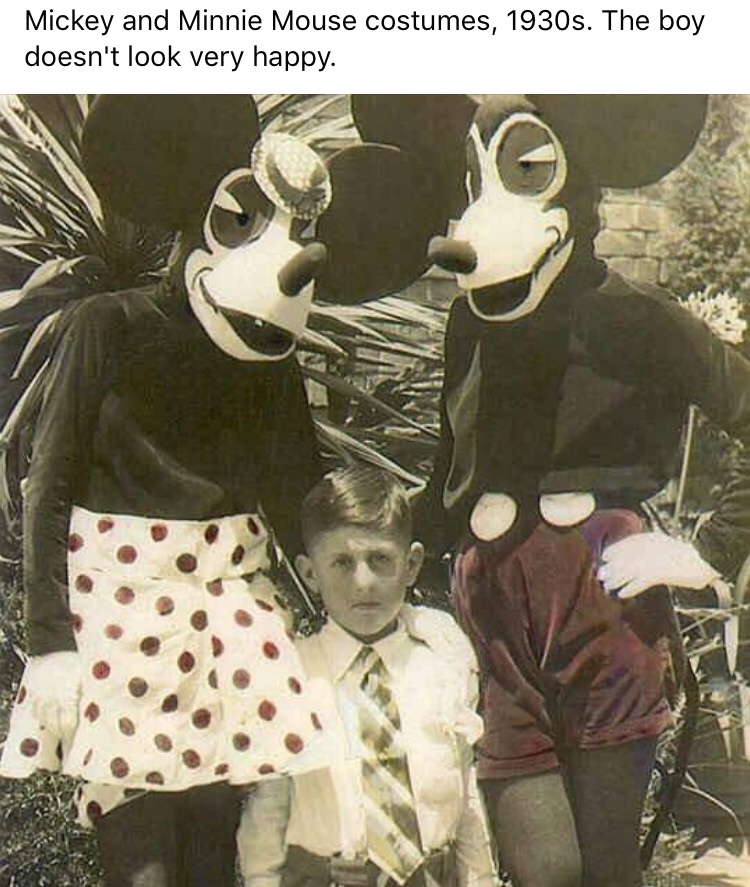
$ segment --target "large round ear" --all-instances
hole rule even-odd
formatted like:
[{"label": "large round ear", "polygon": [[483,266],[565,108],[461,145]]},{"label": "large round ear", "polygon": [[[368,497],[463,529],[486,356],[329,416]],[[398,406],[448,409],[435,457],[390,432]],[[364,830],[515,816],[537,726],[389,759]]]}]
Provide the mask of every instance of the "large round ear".
[{"label": "large round ear", "polygon": [[84,169],[103,202],[131,221],[158,225],[171,229],[180,229],[195,221],[204,208],[220,179],[233,168],[248,164],[252,147],[260,132],[256,106],[251,97],[244,95],[104,95],[95,101],[85,124],[82,147]]},{"label": "large round ear", "polygon": [[707,107],[707,95],[528,95],[541,115],[554,131],[568,154],[579,162],[595,183],[603,187],[632,188],[656,182],[679,164],[692,149],[704,124]]},{"label": "large round ear", "polygon": [[353,304],[400,291],[420,277],[428,265],[427,246],[431,237],[444,232],[448,220],[442,195],[426,169],[414,160],[414,156],[396,148],[379,145],[359,145],[339,152],[329,162],[333,196],[330,206],[318,221],[316,238],[327,246],[329,257],[325,272],[317,281],[316,295],[324,299],[344,304]]},{"label": "large round ear", "polygon": [[352,96],[351,103],[353,118],[363,141],[395,146],[412,153],[420,164],[430,170],[436,188],[442,189],[451,214],[459,215],[464,202],[463,196],[466,167],[466,138],[477,107],[476,101],[467,95],[455,94],[424,95],[420,94],[392,95],[358,94]]}]

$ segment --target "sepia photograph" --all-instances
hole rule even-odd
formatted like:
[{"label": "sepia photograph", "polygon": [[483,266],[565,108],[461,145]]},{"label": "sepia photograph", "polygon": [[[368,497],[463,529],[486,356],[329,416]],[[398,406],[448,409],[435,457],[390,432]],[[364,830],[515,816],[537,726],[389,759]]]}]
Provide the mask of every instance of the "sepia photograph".
[{"label": "sepia photograph", "polygon": [[0,887],[739,887],[750,880],[750,96],[738,94],[356,94],[2,94],[0,102]]}]

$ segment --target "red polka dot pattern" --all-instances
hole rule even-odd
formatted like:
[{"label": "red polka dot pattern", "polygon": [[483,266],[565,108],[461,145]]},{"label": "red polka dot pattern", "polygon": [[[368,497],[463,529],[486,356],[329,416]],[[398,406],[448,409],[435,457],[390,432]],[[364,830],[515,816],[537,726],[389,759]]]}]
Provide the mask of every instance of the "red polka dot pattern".
[{"label": "red polka dot pattern", "polygon": [[98,680],[103,680],[109,677],[111,670],[109,664],[105,661],[98,661],[93,665],[92,670],[93,677]]},{"label": "red polka dot pattern", "polygon": [[121,717],[118,722],[118,725],[120,732],[127,736],[133,736],[135,733],[135,726],[132,720],[126,717]]},{"label": "red polka dot pattern", "polygon": [[169,736],[162,733],[154,735],[154,743],[157,749],[163,752],[168,752],[172,750],[173,744]]},{"label": "red polka dot pattern", "polygon": [[115,524],[113,519],[109,518],[101,518],[97,524],[97,528],[99,533],[106,533],[110,531],[114,528]]},{"label": "red polka dot pattern", "polygon": [[88,576],[84,574],[81,574],[76,577],[75,584],[76,590],[81,593],[90,593],[93,588],[93,580]]},{"label": "red polka dot pattern", "polygon": [[304,749],[304,743],[300,736],[291,733],[286,735],[284,742],[285,746],[288,750],[290,752],[294,754],[298,754]]},{"label": "red polka dot pattern", "polygon": [[193,670],[195,666],[195,657],[189,651],[185,651],[178,657],[178,666],[181,671],[186,674]]},{"label": "red polka dot pattern", "polygon": [[89,764],[90,764],[91,761],[93,756],[93,749],[89,749],[86,753],[83,759],[83,763],[85,766]]},{"label": "red polka dot pattern", "polygon": [[275,660],[279,657],[280,653],[278,647],[272,641],[268,641],[263,644],[263,652],[265,656],[269,659]]},{"label": "red polka dot pattern", "polygon": [[171,713],[177,710],[179,705],[179,700],[177,694],[168,694],[162,702],[161,708],[164,713]]},{"label": "red polka dot pattern", "polygon": [[136,549],[130,545],[124,545],[117,549],[116,557],[118,561],[123,564],[133,564],[137,559],[138,555]]},{"label": "red polka dot pattern", "polygon": [[191,626],[197,631],[202,631],[207,627],[208,621],[206,610],[198,610],[193,613],[190,619]]},{"label": "red polka dot pattern", "polygon": [[103,816],[103,811],[101,806],[95,801],[90,801],[86,807],[86,812],[90,820],[95,821],[99,819]]},{"label": "red polka dot pattern", "polygon": [[165,780],[163,775],[157,771],[152,771],[147,773],[145,777],[145,781],[150,784],[155,785],[164,785]]},{"label": "red polka dot pattern", "polygon": [[174,602],[172,598],[168,596],[161,596],[156,602],[156,610],[161,615],[170,615],[174,610]]},{"label": "red polka dot pattern", "polygon": [[128,686],[129,691],[133,697],[139,698],[144,696],[148,690],[148,684],[142,677],[134,677],[129,681]]},{"label": "red polka dot pattern", "polygon": [[236,669],[233,675],[233,683],[236,688],[244,690],[249,686],[251,679],[249,672],[244,669]]},{"label": "red polka dot pattern", "polygon": [[87,705],[84,711],[84,716],[88,721],[93,722],[97,720],[100,715],[100,711],[99,707],[96,703],[92,702]]},{"label": "red polka dot pattern", "polygon": [[27,691],[25,686],[21,686],[18,692],[17,699],[17,704],[19,705],[23,704],[27,697]]},{"label": "red polka dot pattern", "polygon": [[113,776],[120,779],[124,778],[129,774],[130,770],[129,766],[125,760],[120,757],[115,757],[110,764],[110,769]]},{"label": "red polka dot pattern", "polygon": [[247,521],[247,525],[250,532],[254,535],[260,535],[260,529],[257,523],[253,517],[249,517]]},{"label": "red polka dot pattern", "polygon": [[218,689],[218,678],[217,673],[215,669],[211,669],[207,677],[207,681],[209,685],[212,689]]},{"label": "red polka dot pattern", "polygon": [[150,531],[150,535],[154,542],[162,542],[168,537],[168,527],[162,524],[156,524],[151,526]]},{"label": "red polka dot pattern", "polygon": [[245,555],[245,548],[241,545],[237,545],[234,549],[232,553],[231,558],[232,564],[236,566],[241,563]]},{"label": "red polka dot pattern", "polygon": [[71,625],[74,632],[78,633],[82,630],[83,624],[83,619],[79,614],[75,613],[71,613]]},{"label": "red polka dot pattern", "polygon": [[158,654],[161,646],[158,637],[150,636],[143,639],[140,644],[140,649],[143,654],[147,656],[154,656]]},{"label": "red polka dot pattern", "polygon": [[288,685],[291,691],[296,694],[300,694],[302,691],[301,682],[295,677],[290,677],[288,680]]},{"label": "red polka dot pattern", "polygon": [[229,765],[225,763],[219,763],[214,769],[215,775],[220,776],[226,775],[229,771]]},{"label": "red polka dot pattern", "polygon": [[267,602],[261,599],[256,598],[256,605],[261,609],[268,612],[272,612],[274,608]]},{"label": "red polka dot pattern", "polygon": [[182,753],[182,759],[186,767],[190,769],[196,769],[200,767],[201,761],[200,755],[194,750],[188,749]]},{"label": "red polka dot pattern", "polygon": [[251,742],[250,737],[245,733],[236,733],[233,737],[232,741],[235,749],[240,752],[243,752],[249,749]]},{"label": "red polka dot pattern", "polygon": [[205,709],[199,709],[192,714],[192,724],[198,729],[205,729],[209,727],[211,722],[211,715],[209,711]]},{"label": "red polka dot pattern", "polygon": [[215,657],[219,657],[223,654],[224,650],[224,645],[221,639],[216,636],[212,636],[211,640],[213,656]]},{"label": "red polka dot pattern", "polygon": [[123,605],[127,605],[133,602],[135,594],[132,588],[126,586],[122,586],[117,589],[114,596],[117,602]]},{"label": "red polka dot pattern", "polygon": [[317,713],[313,712],[311,715],[311,720],[313,727],[317,730],[322,730],[322,726],[321,722]]},{"label": "red polka dot pattern", "polygon": [[123,630],[121,626],[116,624],[110,624],[105,627],[104,633],[106,637],[112,640],[117,640],[121,638],[123,634]]},{"label": "red polka dot pattern", "polygon": [[270,721],[276,716],[276,707],[270,700],[263,700],[258,707],[258,714],[263,720]]},{"label": "red polka dot pattern", "polygon": [[213,544],[217,540],[219,533],[219,527],[215,524],[209,524],[206,528],[204,533],[204,537],[205,541],[209,544]]},{"label": "red polka dot pattern", "polygon": [[221,579],[217,579],[207,583],[207,589],[210,594],[214,596],[218,596],[222,595],[224,591],[223,584]]},{"label": "red polka dot pattern", "polygon": [[69,552],[74,553],[80,550],[84,546],[84,541],[80,534],[74,533],[69,536],[68,543],[68,548]]},{"label": "red polka dot pattern", "polygon": [[276,771],[273,765],[265,763],[258,767],[258,773],[262,775],[267,775],[272,774]]},{"label": "red polka dot pattern", "polygon": [[235,613],[234,617],[237,624],[241,627],[250,627],[253,623],[253,619],[250,613],[243,609],[238,609]]},{"label": "red polka dot pattern", "polygon": [[39,750],[39,743],[36,739],[28,737],[23,740],[20,744],[20,751],[23,756],[30,758],[35,756]]},{"label": "red polka dot pattern", "polygon": [[192,554],[186,553],[182,553],[176,560],[177,569],[181,572],[187,574],[194,572],[197,567],[197,559]]}]

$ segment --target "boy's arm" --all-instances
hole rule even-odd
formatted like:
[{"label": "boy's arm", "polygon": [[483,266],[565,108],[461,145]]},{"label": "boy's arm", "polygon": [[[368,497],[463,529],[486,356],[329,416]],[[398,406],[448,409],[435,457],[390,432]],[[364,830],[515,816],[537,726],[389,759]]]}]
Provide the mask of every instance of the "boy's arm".
[{"label": "boy's arm", "polygon": [[246,799],[237,835],[237,843],[242,877],[245,887],[279,887],[286,859],[286,835],[290,809],[291,781],[290,777],[280,777],[259,783],[251,789]]}]

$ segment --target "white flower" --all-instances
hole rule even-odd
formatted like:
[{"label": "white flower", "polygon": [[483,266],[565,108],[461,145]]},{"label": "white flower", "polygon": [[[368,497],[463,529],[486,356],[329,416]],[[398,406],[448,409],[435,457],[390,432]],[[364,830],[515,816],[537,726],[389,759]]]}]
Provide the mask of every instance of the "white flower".
[{"label": "white flower", "polygon": [[685,298],[679,300],[681,305],[687,310],[706,323],[715,335],[724,341],[734,345],[742,343],[747,326],[747,322],[742,317],[742,306],[738,298],[725,291],[716,292],[709,286],[701,292],[692,293]]}]

